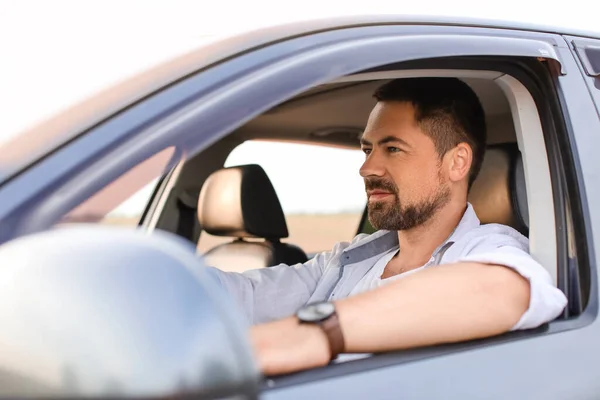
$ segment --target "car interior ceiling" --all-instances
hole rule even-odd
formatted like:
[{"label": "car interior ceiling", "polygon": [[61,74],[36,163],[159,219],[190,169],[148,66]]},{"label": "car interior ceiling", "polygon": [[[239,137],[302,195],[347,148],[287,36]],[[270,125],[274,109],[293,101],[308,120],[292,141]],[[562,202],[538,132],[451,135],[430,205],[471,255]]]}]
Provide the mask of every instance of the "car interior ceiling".
[{"label": "car interior ceiling", "polygon": [[[160,219],[157,227],[174,232],[178,230],[178,223],[183,215],[177,204],[183,204],[194,212],[186,212],[184,219],[194,218],[195,229],[187,229],[188,238],[196,242],[202,230],[196,217],[199,212],[208,233],[230,237],[237,244],[241,238],[256,237],[265,239],[266,248],[245,248],[242,252],[239,245],[214,250],[224,264],[231,264],[232,258],[239,264],[239,255],[244,254],[250,265],[269,265],[271,261],[288,262],[287,257],[302,259],[302,255],[294,249],[282,249],[278,244],[286,235],[280,234],[287,228],[277,215],[281,208],[274,191],[269,190],[270,182],[262,182],[261,172],[248,172],[246,167],[239,169],[237,174],[230,173],[230,182],[223,185],[223,174],[218,178],[220,189],[211,188],[209,203],[201,200],[199,210],[198,203],[202,186],[209,177],[215,180],[230,152],[246,140],[270,140],[299,142],[359,149],[360,135],[375,101],[371,95],[384,80],[322,84],[258,116],[185,163]],[[462,78],[477,94],[485,111],[488,130],[488,149],[479,179],[475,182],[469,198],[483,223],[504,223],[527,235],[528,225],[524,175],[510,107],[505,95],[493,80],[478,78]],[[274,210],[271,214],[254,199],[248,200],[249,192],[241,186],[259,179],[264,204],[270,204]],[[223,196],[232,191],[223,189],[227,186],[237,186],[238,199],[234,204]],[[214,204],[229,204],[237,219],[233,221],[221,206],[215,208]],[[368,222],[359,229],[369,231]],[[211,219],[207,225],[206,219],[209,214]],[[255,213],[264,217],[257,219]]]}]

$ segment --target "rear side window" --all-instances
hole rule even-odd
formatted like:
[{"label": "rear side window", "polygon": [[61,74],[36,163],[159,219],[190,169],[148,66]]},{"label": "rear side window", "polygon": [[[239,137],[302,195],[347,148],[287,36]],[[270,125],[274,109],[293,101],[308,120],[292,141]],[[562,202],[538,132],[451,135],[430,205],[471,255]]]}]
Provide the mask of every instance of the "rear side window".
[{"label": "rear side window", "polygon": [[[364,159],[362,152],[358,149],[349,149],[318,145],[311,145],[288,142],[256,141],[247,141],[233,150],[225,162],[225,167],[249,164],[258,164],[263,168],[269,177],[276,191],[285,214],[290,236],[283,241],[299,246],[308,254],[332,249],[333,245],[341,241],[350,241],[355,235],[359,227],[366,200],[363,181],[359,174],[359,169]],[[199,251],[205,251],[220,243],[230,241],[230,238],[219,238],[203,233],[199,242]]]},{"label": "rear side window", "polygon": [[582,64],[586,78],[586,82],[589,88],[597,109],[600,113],[600,40],[576,38],[572,42],[575,52]]}]

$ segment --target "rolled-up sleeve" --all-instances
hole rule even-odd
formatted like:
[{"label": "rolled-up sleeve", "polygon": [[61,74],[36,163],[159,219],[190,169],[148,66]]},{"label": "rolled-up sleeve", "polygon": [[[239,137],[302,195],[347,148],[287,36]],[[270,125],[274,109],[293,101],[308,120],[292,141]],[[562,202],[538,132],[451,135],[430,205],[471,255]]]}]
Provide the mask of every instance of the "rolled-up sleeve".
[{"label": "rolled-up sleeve", "polygon": [[529,254],[527,242],[511,235],[503,235],[497,234],[489,237],[473,246],[460,258],[460,262],[476,262],[486,264],[502,265],[512,269],[528,280],[530,285],[530,297],[529,306],[527,310],[511,330],[530,329],[551,321],[559,316],[567,304],[567,297],[553,283],[548,271]]}]

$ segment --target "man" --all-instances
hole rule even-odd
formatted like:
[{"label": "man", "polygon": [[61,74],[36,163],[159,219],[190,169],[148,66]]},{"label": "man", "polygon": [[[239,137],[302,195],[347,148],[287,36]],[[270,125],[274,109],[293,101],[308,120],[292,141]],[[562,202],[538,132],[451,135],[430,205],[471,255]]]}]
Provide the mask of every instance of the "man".
[{"label": "man", "polygon": [[481,225],[467,199],[468,191],[482,165],[486,140],[484,113],[477,97],[470,87],[458,79],[440,78],[396,79],[380,87],[374,95],[378,101],[370,116],[361,141],[366,160],[360,170],[366,186],[369,220],[378,231],[371,235],[359,235],[350,243],[338,243],[332,251],[320,254],[305,264],[290,266],[284,265],[237,274],[213,270],[222,284],[237,300],[252,324],[251,337],[261,369],[267,374],[285,373],[325,365],[341,352],[369,353],[481,338],[517,329],[534,328],[557,317],[566,305],[566,297],[552,283],[547,271],[528,254],[528,240],[512,228],[497,224]]}]

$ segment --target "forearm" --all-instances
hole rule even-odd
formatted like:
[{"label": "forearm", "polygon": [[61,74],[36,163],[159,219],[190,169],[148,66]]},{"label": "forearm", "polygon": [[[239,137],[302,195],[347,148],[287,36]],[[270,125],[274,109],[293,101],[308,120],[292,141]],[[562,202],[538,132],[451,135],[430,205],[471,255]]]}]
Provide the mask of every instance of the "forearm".
[{"label": "forearm", "polygon": [[529,282],[507,267],[464,263],[423,270],[379,289],[339,301],[336,305],[345,339],[345,352],[375,352],[466,340],[490,336],[508,331],[519,319],[529,306]]},{"label": "forearm", "polygon": [[[528,281],[507,267],[463,263],[422,270],[379,289],[336,302],[336,307],[345,341],[345,352],[367,353],[394,350],[487,337],[508,331],[526,311],[529,305],[530,290]],[[299,323],[295,316],[270,323],[251,328],[252,342],[262,371],[266,374],[279,374],[326,365],[329,360],[329,348],[326,336],[318,326]]]}]

